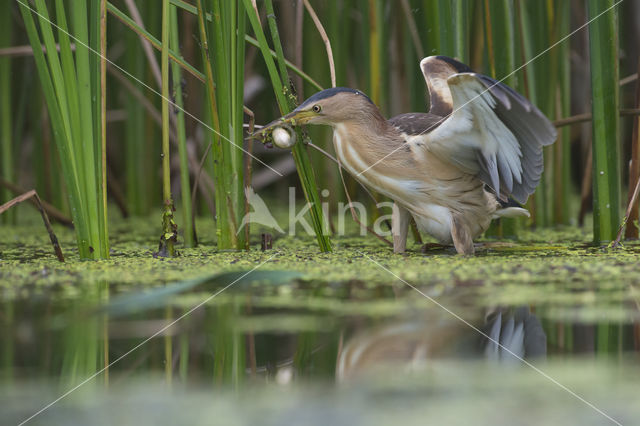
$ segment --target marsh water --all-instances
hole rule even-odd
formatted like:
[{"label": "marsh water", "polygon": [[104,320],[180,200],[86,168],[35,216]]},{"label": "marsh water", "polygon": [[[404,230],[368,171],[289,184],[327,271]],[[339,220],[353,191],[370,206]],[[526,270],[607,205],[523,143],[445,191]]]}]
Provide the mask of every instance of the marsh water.
[{"label": "marsh water", "polygon": [[[588,237],[577,230],[525,234],[517,243],[487,243],[474,258],[461,258],[444,249],[422,252],[416,246],[405,256],[393,255],[373,239],[356,236],[340,238],[334,254],[319,254],[311,239],[278,238],[272,251],[218,252],[205,234],[198,249],[182,249],[179,259],[154,259],[154,240],[145,237],[145,223],[118,226],[110,261],[81,263],[68,248],[66,265],[59,264],[35,226],[8,230],[0,254],[0,424],[82,425],[87,424],[315,424],[616,424],[640,424],[639,386],[640,380],[640,272],[637,263],[638,245],[630,244],[616,251],[587,244]],[[62,245],[70,248],[73,234],[59,228]]]}]

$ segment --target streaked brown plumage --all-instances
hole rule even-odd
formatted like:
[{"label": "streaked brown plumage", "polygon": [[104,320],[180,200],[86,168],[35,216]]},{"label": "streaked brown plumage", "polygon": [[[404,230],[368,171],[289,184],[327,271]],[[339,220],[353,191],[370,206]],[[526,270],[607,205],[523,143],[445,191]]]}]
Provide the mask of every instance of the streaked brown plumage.
[{"label": "streaked brown plumage", "polygon": [[386,120],[367,96],[355,89],[335,88],[316,93],[290,114],[269,125],[267,130],[284,121],[293,124],[325,124],[333,127],[335,150],[342,165],[359,181],[394,200],[393,226],[395,252],[404,252],[410,215],[414,217],[420,231],[428,233],[444,244],[453,243],[458,253],[469,254],[474,252],[473,240],[487,229],[492,219],[503,216],[529,215],[527,211],[518,207],[503,207],[509,196],[523,204],[538,184],[542,170],[542,147],[555,142],[556,132],[552,125],[536,107],[512,89],[485,76],[473,73],[468,67],[450,58],[439,56],[422,59],[421,66],[429,90],[431,105],[429,113],[407,113]]}]

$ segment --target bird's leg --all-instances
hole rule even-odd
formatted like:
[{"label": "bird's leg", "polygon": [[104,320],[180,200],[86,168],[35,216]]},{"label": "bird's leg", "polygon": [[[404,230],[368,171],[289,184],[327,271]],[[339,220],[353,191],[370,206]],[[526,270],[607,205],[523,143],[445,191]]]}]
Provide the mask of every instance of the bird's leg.
[{"label": "bird's leg", "polygon": [[408,229],[410,217],[408,210],[400,206],[394,202],[392,209],[392,229],[394,249],[394,253],[401,253],[405,252],[407,239]]},{"label": "bird's leg", "polygon": [[458,214],[452,214],[452,225],[451,232],[454,246],[458,254],[469,255],[473,255],[475,250],[472,237],[468,226]]}]

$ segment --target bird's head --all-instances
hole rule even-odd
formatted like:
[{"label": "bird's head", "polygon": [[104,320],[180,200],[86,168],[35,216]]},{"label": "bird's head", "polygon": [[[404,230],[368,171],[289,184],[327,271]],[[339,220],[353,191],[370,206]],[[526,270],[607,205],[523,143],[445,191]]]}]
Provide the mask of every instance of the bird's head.
[{"label": "bird's head", "polygon": [[362,92],[348,88],[339,87],[323,90],[313,95],[306,100],[292,112],[270,123],[261,129],[259,133],[265,135],[274,128],[285,125],[296,126],[306,124],[318,124],[335,126],[341,123],[352,121],[370,122],[373,115],[379,116],[379,111],[373,102]]}]

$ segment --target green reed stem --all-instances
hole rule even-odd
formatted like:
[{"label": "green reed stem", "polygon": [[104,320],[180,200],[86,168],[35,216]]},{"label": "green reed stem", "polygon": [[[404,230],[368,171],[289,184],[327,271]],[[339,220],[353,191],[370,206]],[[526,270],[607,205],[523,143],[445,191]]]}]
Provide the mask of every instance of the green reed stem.
[{"label": "green reed stem", "polygon": [[[96,93],[100,93],[99,99],[93,98],[94,104],[94,108],[98,113],[96,117],[99,121],[100,134],[97,140],[97,147],[95,160],[97,167],[97,174],[96,179],[99,186],[99,194],[98,205],[100,212],[100,240],[102,243],[102,253],[109,253],[108,235],[107,192],[107,134],[106,116],[107,112],[106,101],[107,97],[106,78],[107,50],[107,19],[106,0],[100,0],[100,7],[96,9],[97,15],[100,25],[95,27],[99,30],[99,43],[100,59],[93,64],[99,63],[99,68],[96,79],[98,83]],[[94,126],[98,127],[98,121],[97,119]]]},{"label": "green reed stem", "polygon": [[439,42],[439,48],[438,55],[454,56],[455,52],[456,30],[454,23],[454,3],[450,0],[437,0],[437,4],[435,6],[437,9],[437,14],[439,22],[438,29],[439,34],[438,38]]},{"label": "green reed stem", "polygon": [[[614,240],[620,223],[620,176],[618,152],[620,128],[619,117],[619,71],[618,48],[617,10],[615,8],[591,22],[589,29],[589,41],[592,98],[593,166],[593,181],[594,239],[596,243]],[[593,18],[614,4],[614,0],[589,0],[587,4],[588,18]]]},{"label": "green reed stem", "polygon": [[163,186],[163,199],[165,202],[171,198],[170,177],[170,142],[169,99],[170,94],[169,79],[169,36],[170,32],[169,19],[169,0],[162,0],[162,46],[161,50],[162,90],[162,154]]},{"label": "green reed stem", "polygon": [[[213,50],[215,54],[214,66],[216,74],[216,91],[221,125],[221,131],[225,139],[221,144],[222,155],[222,163],[218,163],[218,167],[222,166],[224,171],[224,197],[221,204],[216,210],[224,208],[228,210],[228,219],[225,224],[226,239],[225,248],[244,248],[244,233],[238,233],[238,221],[242,216],[244,210],[243,159],[243,103],[244,85],[237,85],[238,76],[237,69],[243,71],[239,81],[244,81],[244,43],[242,43],[240,55],[236,55],[238,31],[244,32],[244,13],[238,13],[238,5],[234,2],[226,2],[219,0],[212,0],[212,6],[214,21],[209,34],[213,36]],[[241,21],[237,19],[238,15],[242,16]]]},{"label": "green reed stem", "polygon": [[162,42],[161,59],[162,87],[162,165],[163,199],[163,214],[162,219],[163,229],[163,233],[160,239],[160,255],[171,257],[175,256],[175,243],[177,240],[177,227],[174,220],[173,215],[174,206],[171,191],[170,139],[169,102],[170,98],[169,75],[169,55],[170,33],[170,4],[169,0],[163,0],[162,5]]},{"label": "green reed stem", "polygon": [[502,1],[492,2],[490,9],[493,17],[492,22],[492,26],[494,53],[495,62],[491,67],[495,72],[494,78],[502,79],[508,75],[504,83],[512,87],[517,87],[516,75],[511,73],[516,68],[515,59],[515,36],[514,21],[515,17],[513,0],[500,0]]},{"label": "green reed stem", "polygon": [[344,86],[347,80],[346,73],[348,66],[349,48],[349,40],[351,36],[349,31],[347,11],[349,7],[348,3],[334,1],[327,4],[328,9],[327,13],[328,17],[327,31],[332,45],[334,56],[336,76],[336,82],[338,86]]},{"label": "green reed stem", "polygon": [[[237,147],[229,145],[233,166],[232,184],[234,189],[234,206],[236,219],[236,231],[243,214],[248,213],[246,209],[245,188],[251,187],[251,175],[246,173],[244,153],[239,147],[244,147],[244,118],[245,114],[244,105],[244,92],[246,45],[245,41],[246,27],[246,15],[243,5],[235,1],[230,11],[231,23],[235,23],[235,31],[231,31],[232,36],[229,42],[231,50],[231,88],[232,92],[231,103],[231,116],[233,125],[232,132],[232,140]],[[249,223],[245,223],[247,230],[238,235],[237,248],[249,249]],[[251,157],[247,161],[251,161]]]},{"label": "green reed stem", "polygon": [[[555,223],[568,225],[571,217],[571,164],[571,129],[566,125],[559,133],[560,137],[554,146],[554,157],[555,163],[554,186],[555,190],[554,215]],[[556,116],[567,117],[571,115],[571,55],[570,42],[564,42],[558,46],[558,76],[557,101]],[[557,37],[561,37],[570,32],[571,7],[569,2],[558,2],[556,6],[556,11],[558,27]]]},{"label": "green reed stem", "polygon": [[[522,62],[527,62],[549,46],[548,25],[546,10],[546,5],[531,3],[519,0],[518,5],[522,42]],[[549,59],[547,55],[538,58],[524,69],[527,85],[525,92],[530,101],[549,117],[553,117],[552,111],[553,105],[549,99],[555,99],[555,83],[550,79]],[[551,224],[550,213],[547,192],[553,190],[548,187],[547,182],[550,169],[543,173],[540,183],[529,205],[533,206],[532,211],[533,221],[536,226],[547,226]],[[545,164],[550,160],[549,156],[551,149],[545,148],[544,152]],[[557,74],[555,68],[552,74]]]},{"label": "green reed stem", "polygon": [[[197,4],[199,25],[205,71],[209,108],[214,126],[213,156],[216,187],[215,193],[218,245],[220,249],[240,249],[245,247],[245,234],[238,231],[238,224],[244,210],[243,153],[243,143],[244,47],[244,9],[236,3],[221,2],[220,0],[210,0],[206,3],[208,10],[204,9],[202,0],[198,0]],[[210,14],[213,19],[210,23],[205,17]]]},{"label": "green reed stem", "polygon": [[[313,170],[310,163],[308,155],[303,144],[298,143],[293,147],[292,152],[304,194],[308,204],[313,226],[320,249],[324,252],[332,251],[330,239],[326,234],[324,217]],[[291,94],[287,86],[282,84],[289,81],[288,75],[279,75],[258,16],[252,5],[250,0],[243,0],[248,17],[263,55],[281,114],[285,115],[295,107],[295,99]],[[279,39],[275,18],[270,18],[270,27],[279,63],[285,63]],[[273,16],[273,6],[271,0],[266,0],[267,14]],[[299,141],[303,138],[301,132],[297,129]]]},{"label": "green reed stem", "polygon": [[[548,226],[559,224],[556,220],[558,210],[561,206],[555,206],[558,200],[558,194],[562,189],[561,185],[556,185],[562,177],[562,171],[559,167],[557,155],[562,146],[558,143],[544,148],[545,161],[546,167],[541,180],[540,187],[544,191],[547,222]],[[558,101],[559,79],[559,56],[560,50],[556,48],[550,50],[541,63],[546,68],[541,74],[544,89],[543,94],[542,111],[550,118],[557,116],[560,105]],[[545,9],[546,31],[547,36],[544,42],[545,47],[559,40],[560,22],[552,1],[547,0]]]},{"label": "green reed stem", "polygon": [[427,56],[440,54],[440,33],[439,2],[431,0],[423,0],[422,4],[424,23],[427,30],[424,39]]},{"label": "green reed stem", "polygon": [[[0,176],[7,181],[14,182],[13,126],[12,128],[13,120],[12,107],[11,103],[12,99],[11,58],[7,56],[0,58],[0,93],[3,93],[0,97]],[[11,9],[10,7],[4,13],[0,14],[0,47],[7,47],[11,46],[13,20],[10,13]],[[3,214],[0,220],[4,223],[15,223],[16,216],[14,208]],[[0,189],[0,204],[6,202],[12,198],[12,194],[7,189]]]},{"label": "green reed stem", "polygon": [[[517,86],[516,74],[510,75],[515,68],[515,54],[516,50],[514,22],[515,17],[513,0],[502,0],[489,2],[485,0],[485,24],[490,74],[494,79],[502,79],[508,76],[504,82],[515,89]],[[518,219],[502,218],[497,229],[493,229],[494,233],[501,237],[516,238],[519,225]]]},{"label": "green reed stem", "polygon": [[[145,145],[147,141],[145,134],[145,119],[144,108],[132,93],[127,90],[125,94],[125,107],[128,119],[124,122],[125,130],[125,154],[124,158],[125,166],[127,204],[131,213],[137,215],[147,214],[149,210],[149,200],[147,187],[146,160],[148,155],[145,151]],[[144,55],[136,32],[128,32],[123,36],[128,47],[125,52],[125,68],[137,79],[142,80],[144,76]],[[131,81],[135,87],[142,90],[142,85],[137,81]]]},{"label": "green reed stem", "polygon": [[469,41],[470,25],[469,12],[470,6],[468,0],[453,0],[453,17],[455,24],[455,32],[454,55],[457,59],[466,64],[468,64],[470,59],[470,45]]},{"label": "green reed stem", "polygon": [[[180,176],[182,207],[184,243],[185,247],[194,247],[195,243],[192,210],[192,205],[189,170],[186,141],[185,118],[182,85],[182,73],[180,65],[172,61],[171,66],[172,75],[173,97],[174,101],[177,106],[173,110],[176,115],[176,129],[180,162]],[[177,10],[175,6],[171,4],[170,11],[170,48],[179,51],[178,22]]]},{"label": "green reed stem", "polygon": [[[213,141],[212,146],[214,154],[214,162],[221,157],[220,142],[220,123],[216,98],[212,63],[210,59],[209,46],[208,38],[205,23],[206,23],[205,14],[202,4],[202,0],[197,0],[197,10],[198,24],[201,46],[202,59],[205,69],[205,79],[206,93],[205,110],[212,126],[213,130],[209,132],[210,137]],[[215,179],[219,182],[223,182],[224,176],[220,167],[214,167],[213,172]],[[222,221],[227,209],[223,209],[220,212],[216,211],[217,223]],[[216,206],[221,205],[220,197],[221,191],[216,190],[215,196]],[[217,228],[218,240],[220,245],[220,232]]]},{"label": "green reed stem", "polygon": [[198,22],[200,37],[202,48],[203,63],[205,67],[207,102],[208,106],[207,110],[211,117],[211,122],[213,125],[213,131],[209,133],[213,141],[212,143],[214,163],[213,171],[216,182],[215,202],[216,208],[216,231],[218,238],[218,246],[226,244],[222,240],[222,227],[224,222],[228,220],[227,215],[228,210],[224,207],[220,210],[220,206],[224,206],[224,191],[220,189],[224,184],[225,177],[222,167],[217,167],[215,163],[220,161],[222,157],[220,122],[215,90],[216,86],[214,82],[213,67],[209,49],[209,38],[207,34],[205,14],[202,4],[202,0],[197,0],[198,12]]},{"label": "green reed stem", "polygon": [[383,55],[383,21],[382,0],[369,0],[368,4],[369,20],[368,18],[369,32],[369,95],[372,101],[382,109],[386,107],[383,102],[383,74],[384,62],[388,61]]},{"label": "green reed stem", "polygon": [[[292,150],[293,155],[299,175],[305,198],[310,206],[309,210],[317,240],[321,251],[326,252],[333,250],[329,239],[327,226],[321,206],[321,202],[318,194],[317,183],[313,167],[310,161],[308,153],[302,144],[296,144]],[[293,110],[296,106],[297,100],[290,91],[287,83],[290,81],[285,62],[284,55],[280,39],[273,7],[272,0],[266,0],[266,9],[268,17],[272,41],[275,49],[280,70],[280,77],[282,84],[282,89],[281,93],[288,103],[288,111]],[[297,133],[298,140],[302,140],[302,132],[298,128]],[[250,10],[249,16],[253,15]],[[281,106],[281,112],[284,113]]]}]

